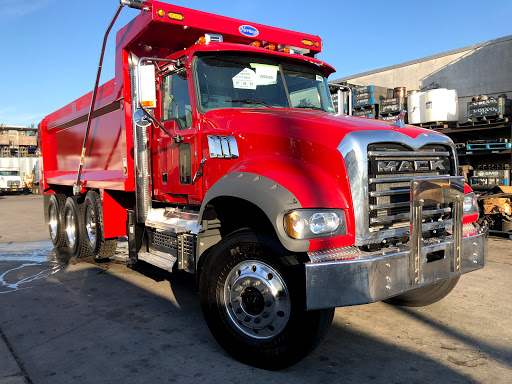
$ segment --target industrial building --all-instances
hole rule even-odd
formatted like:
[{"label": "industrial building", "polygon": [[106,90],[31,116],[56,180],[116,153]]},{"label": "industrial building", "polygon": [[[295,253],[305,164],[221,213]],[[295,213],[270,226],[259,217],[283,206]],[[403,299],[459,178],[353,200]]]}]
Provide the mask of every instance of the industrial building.
[{"label": "industrial building", "polygon": [[512,36],[504,37],[434,55],[366,72],[344,77],[333,81],[335,83],[341,83],[353,85],[372,85],[390,88],[405,87],[408,91],[438,88],[456,89],[459,99],[459,122],[463,123],[467,121],[467,104],[474,95],[484,95],[496,97],[504,93],[512,99]]}]

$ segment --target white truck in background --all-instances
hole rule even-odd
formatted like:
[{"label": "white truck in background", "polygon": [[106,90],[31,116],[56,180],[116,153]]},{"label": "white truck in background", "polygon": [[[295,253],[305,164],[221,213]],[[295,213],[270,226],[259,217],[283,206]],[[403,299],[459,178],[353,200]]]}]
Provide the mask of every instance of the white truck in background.
[{"label": "white truck in background", "polygon": [[7,193],[16,193],[21,194],[24,190],[24,183],[21,177],[20,170],[19,168],[0,168],[0,194]]}]

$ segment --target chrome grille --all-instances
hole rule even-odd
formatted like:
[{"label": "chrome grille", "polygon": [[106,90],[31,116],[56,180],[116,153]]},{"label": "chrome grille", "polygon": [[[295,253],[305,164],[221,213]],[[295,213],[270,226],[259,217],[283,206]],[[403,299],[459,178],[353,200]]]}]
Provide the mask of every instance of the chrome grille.
[{"label": "chrome grille", "polygon": [[[408,228],[410,224],[410,182],[413,177],[423,176],[453,175],[455,166],[450,155],[450,148],[439,144],[427,144],[415,150],[399,143],[376,143],[368,145],[368,178],[369,226],[371,232],[389,229]],[[423,215],[426,221],[433,224],[440,221],[449,220],[451,216],[451,207],[446,204],[438,204],[424,207]],[[434,224],[429,226],[435,228]]]}]

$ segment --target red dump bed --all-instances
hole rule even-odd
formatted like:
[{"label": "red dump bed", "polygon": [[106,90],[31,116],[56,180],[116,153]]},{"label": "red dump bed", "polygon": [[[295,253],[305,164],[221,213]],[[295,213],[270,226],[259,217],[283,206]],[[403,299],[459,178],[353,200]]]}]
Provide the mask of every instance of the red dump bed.
[{"label": "red dump bed", "polygon": [[[126,115],[123,101],[121,97],[122,86],[116,93],[114,79],[99,87],[97,94],[97,100],[88,138],[84,165],[81,179],[84,183],[84,187],[99,188],[118,190],[133,190],[133,178],[128,175],[128,159],[130,158],[131,142],[131,126],[129,126],[129,139],[127,139],[126,124]],[[43,173],[46,184],[66,185],[71,186],[76,180],[92,93],[91,92],[47,116],[41,123],[40,128],[43,163]]]}]

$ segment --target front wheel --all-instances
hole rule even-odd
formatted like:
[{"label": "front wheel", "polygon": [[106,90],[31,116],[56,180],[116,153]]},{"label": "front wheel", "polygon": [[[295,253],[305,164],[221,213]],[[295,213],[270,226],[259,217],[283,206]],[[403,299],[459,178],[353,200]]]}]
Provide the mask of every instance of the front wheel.
[{"label": "front wheel", "polygon": [[449,294],[454,288],[461,277],[455,277],[453,278],[436,283],[387,299],[384,301],[390,304],[411,307],[420,307],[432,304],[440,300]]},{"label": "front wheel", "polygon": [[274,239],[254,233],[245,232],[231,235],[217,246],[208,257],[201,272],[199,291],[203,313],[208,326],[217,341],[228,353],[241,362],[264,369],[281,369],[296,363],[312,351],[325,335],[332,321],[334,309],[311,311],[305,311],[304,292],[304,270],[295,256],[286,250]]}]

